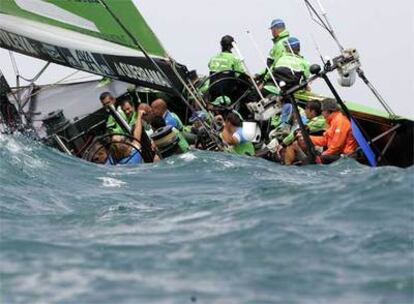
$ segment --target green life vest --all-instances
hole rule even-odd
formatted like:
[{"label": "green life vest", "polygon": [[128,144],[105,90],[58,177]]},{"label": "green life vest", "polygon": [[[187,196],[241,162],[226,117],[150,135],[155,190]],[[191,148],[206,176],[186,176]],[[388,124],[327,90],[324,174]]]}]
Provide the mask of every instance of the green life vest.
[{"label": "green life vest", "polygon": [[323,115],[321,115],[316,117],[315,117],[308,122],[307,126],[309,127],[309,131],[312,135],[312,133],[317,133],[323,131],[325,131],[327,127],[327,123],[326,120]]},{"label": "green life vest", "polygon": [[214,73],[218,72],[229,71],[233,71],[237,73],[244,73],[245,69],[241,60],[236,57],[233,53],[229,52],[222,52],[211,58],[211,59],[208,66],[210,71]]},{"label": "green life vest", "polygon": [[310,76],[310,63],[305,59],[302,56],[290,53],[291,52],[286,52],[277,62],[273,67],[273,69],[280,67],[286,67],[294,71],[295,72],[303,72],[304,76],[307,78],[311,77]]},{"label": "green life vest", "polygon": [[[255,154],[255,149],[254,145],[250,142],[245,142],[247,143],[240,143],[235,145],[229,146],[225,149],[225,151],[231,153],[241,155],[254,156]],[[222,134],[220,134],[221,139],[223,139]]]},{"label": "green life vest", "polygon": [[178,131],[182,132],[184,128],[184,126],[181,120],[178,116],[178,115],[172,112],[170,112],[172,117],[176,120],[178,125],[177,127]]}]

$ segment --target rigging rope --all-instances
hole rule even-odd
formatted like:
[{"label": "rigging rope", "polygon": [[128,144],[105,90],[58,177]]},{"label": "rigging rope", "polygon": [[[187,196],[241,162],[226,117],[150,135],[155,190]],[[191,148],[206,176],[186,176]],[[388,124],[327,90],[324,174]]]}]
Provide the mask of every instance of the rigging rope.
[{"label": "rigging rope", "polygon": [[[14,54],[12,51],[9,51],[9,55],[12,65],[16,78],[17,80],[20,76],[20,74],[17,64]],[[16,84],[17,86],[17,83]]]},{"label": "rigging rope", "polygon": [[[176,96],[180,98],[183,103],[194,113],[196,112],[194,108],[186,99],[183,95],[174,85],[166,74],[159,65],[153,58],[149,56],[147,52],[138,40],[134,37],[117,16],[109,7],[104,0],[98,0],[101,5],[110,13],[112,17],[124,31],[134,43],[141,51],[144,55],[147,60],[151,63],[170,84],[172,89],[176,95]],[[219,137],[214,134],[212,128],[206,124],[203,120],[199,119],[208,135],[215,143],[220,150],[221,146],[221,141]]]},{"label": "rigging rope", "polygon": [[[317,24],[327,31],[337,44],[342,53],[345,49],[339,41],[334,29],[329,20],[326,12],[324,9],[320,0],[317,0],[321,12],[318,12],[315,7],[311,4],[309,0],[304,0],[306,6],[309,12],[311,19]],[[387,112],[391,119],[398,117],[383,97],[378,90],[370,81],[366,76],[363,70],[359,67],[357,70],[358,75],[363,81],[371,91],[377,99]],[[323,19],[321,16],[322,13]]]},{"label": "rigging rope", "polygon": [[[77,70],[64,77],[60,80],[52,84],[46,85],[42,87],[38,90],[32,94],[28,95],[25,99],[24,102],[21,107],[23,109],[30,100],[31,98],[35,96],[41,92],[46,89],[52,88],[58,85],[63,83],[63,82],[81,71]],[[33,87],[33,84],[32,84],[28,87]]]}]

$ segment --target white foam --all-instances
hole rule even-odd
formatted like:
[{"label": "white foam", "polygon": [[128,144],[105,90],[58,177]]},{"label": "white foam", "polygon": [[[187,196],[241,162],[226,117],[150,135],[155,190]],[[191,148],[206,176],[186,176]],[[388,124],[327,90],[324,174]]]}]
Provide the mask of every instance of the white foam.
[{"label": "white foam", "polygon": [[185,154],[180,155],[180,159],[185,160],[183,161],[189,162],[194,160],[198,158],[192,153],[187,153]]},{"label": "white foam", "polygon": [[225,161],[220,161],[221,164],[226,168],[233,168],[237,167],[235,163],[234,165],[234,163],[230,161],[224,160]]},{"label": "white foam", "polygon": [[112,188],[120,188],[128,183],[125,182],[114,178],[106,177],[100,177],[97,179],[102,180],[103,184],[102,185],[103,187]]}]

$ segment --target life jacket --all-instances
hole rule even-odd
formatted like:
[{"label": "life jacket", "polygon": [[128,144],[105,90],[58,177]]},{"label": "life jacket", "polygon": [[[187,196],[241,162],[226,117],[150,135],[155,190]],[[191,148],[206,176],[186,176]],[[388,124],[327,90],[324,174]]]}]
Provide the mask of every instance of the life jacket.
[{"label": "life jacket", "polygon": [[291,72],[303,73],[303,75],[307,78],[311,77],[310,76],[310,64],[305,58],[300,55],[291,53],[289,52],[285,52],[284,54],[278,61],[274,66],[275,71],[279,68],[288,68],[290,73],[291,74],[293,73]]}]

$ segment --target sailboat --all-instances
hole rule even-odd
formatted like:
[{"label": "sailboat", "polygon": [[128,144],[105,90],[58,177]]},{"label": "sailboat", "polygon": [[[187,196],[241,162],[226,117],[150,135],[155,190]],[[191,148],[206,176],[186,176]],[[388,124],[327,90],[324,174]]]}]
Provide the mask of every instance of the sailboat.
[{"label": "sailboat", "polygon": [[[106,133],[105,122],[112,113],[103,108],[98,99],[101,92],[110,91],[120,98],[126,95],[142,102],[154,100],[156,96],[167,96],[168,106],[186,122],[197,108],[203,108],[203,101],[198,102],[199,98],[194,79],[198,77],[190,72],[185,65],[177,63],[165,50],[132,1],[102,0],[74,1],[53,0],[45,1],[2,0],[0,7],[0,47],[15,52],[46,61],[46,67],[40,71],[38,76],[46,70],[49,63],[53,63],[104,77],[104,80],[37,86],[33,81],[27,86],[10,87],[4,77],[0,76],[0,127],[0,131],[28,130],[39,140],[68,154],[90,160],[91,149],[97,142],[109,137]],[[365,155],[359,161],[372,165],[389,165],[405,167],[414,165],[413,149],[414,121],[383,112],[373,111],[363,106],[347,102],[346,106],[362,133],[361,140],[366,144],[361,146]],[[216,151],[223,150],[213,127],[203,122],[207,135],[207,141],[202,147]],[[238,96],[242,99],[247,91],[254,91],[254,86],[249,77],[237,77],[229,75],[231,81],[238,83]],[[322,100],[322,96],[302,92],[303,84],[293,88],[289,92],[299,104],[315,99]],[[338,65],[329,67],[325,66],[318,71],[315,67],[314,80],[324,77],[327,73],[338,69]],[[228,78],[211,76],[207,79],[216,85],[230,82]],[[151,162],[153,158],[147,145],[143,145],[143,157],[146,162]],[[366,149],[372,152],[371,158],[367,156]]]}]

